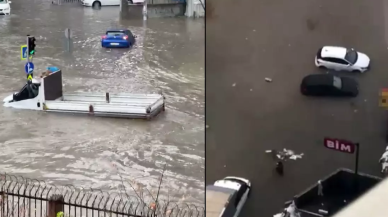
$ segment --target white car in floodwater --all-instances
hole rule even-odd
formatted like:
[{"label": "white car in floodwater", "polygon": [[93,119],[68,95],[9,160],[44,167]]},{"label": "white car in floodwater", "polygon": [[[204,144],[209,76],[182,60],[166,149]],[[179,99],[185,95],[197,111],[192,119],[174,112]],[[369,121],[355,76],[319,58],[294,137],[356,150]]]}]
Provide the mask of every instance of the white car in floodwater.
[{"label": "white car in floodwater", "polygon": [[[121,4],[121,0],[81,0],[83,6],[92,7],[110,6],[118,6]],[[129,4],[143,4],[145,0],[127,0]]]},{"label": "white car in floodwater", "polygon": [[11,6],[10,8],[11,1],[5,0],[0,0],[0,15],[10,15],[11,11]]},{"label": "white car in floodwater", "polygon": [[143,4],[145,0],[128,0],[129,3],[134,4]]},{"label": "white car in floodwater", "polygon": [[216,181],[213,185],[208,185],[206,188],[206,217],[238,217],[240,212],[248,197],[250,193],[251,187],[251,182],[245,178],[229,176],[221,180]]},{"label": "white car in floodwater", "polygon": [[338,71],[345,71],[360,72],[362,73],[370,69],[370,58],[366,54],[359,52],[352,48],[348,49],[343,47],[329,46],[323,46],[318,52],[315,58],[315,65],[320,68],[330,69]]}]

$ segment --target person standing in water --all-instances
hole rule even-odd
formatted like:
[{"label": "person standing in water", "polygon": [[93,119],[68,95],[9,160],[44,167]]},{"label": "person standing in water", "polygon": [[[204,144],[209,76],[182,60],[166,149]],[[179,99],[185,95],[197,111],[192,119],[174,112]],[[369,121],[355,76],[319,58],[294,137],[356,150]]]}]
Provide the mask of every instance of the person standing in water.
[{"label": "person standing in water", "polygon": [[381,164],[382,170],[381,168],[381,173],[383,173],[388,174],[388,146],[387,146],[384,153],[383,154],[379,160],[379,163]]},{"label": "person standing in water", "polygon": [[277,172],[279,175],[283,175],[284,171],[284,168],[282,160],[279,160],[276,164],[276,168],[275,168]]}]

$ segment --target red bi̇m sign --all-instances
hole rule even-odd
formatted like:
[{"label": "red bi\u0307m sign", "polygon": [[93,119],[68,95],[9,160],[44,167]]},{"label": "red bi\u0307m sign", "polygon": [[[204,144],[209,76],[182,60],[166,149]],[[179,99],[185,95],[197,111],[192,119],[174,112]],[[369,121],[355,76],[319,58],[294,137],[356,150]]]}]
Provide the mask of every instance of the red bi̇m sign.
[{"label": "red bi\u0307m sign", "polygon": [[353,143],[349,141],[337,139],[329,138],[324,138],[324,143],[325,147],[330,149],[340,151],[340,152],[351,153],[351,154],[355,152],[356,148],[356,144]]}]

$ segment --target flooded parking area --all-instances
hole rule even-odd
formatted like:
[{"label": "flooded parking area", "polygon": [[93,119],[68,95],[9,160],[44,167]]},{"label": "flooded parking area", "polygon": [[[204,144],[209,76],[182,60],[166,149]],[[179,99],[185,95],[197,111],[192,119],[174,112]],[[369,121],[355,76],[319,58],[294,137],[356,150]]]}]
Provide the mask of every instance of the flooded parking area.
[{"label": "flooded parking area", "polygon": [[[47,66],[56,66],[62,69],[65,92],[99,92],[156,93],[162,91],[166,98],[166,111],[152,121],[117,119],[44,113],[0,107],[0,158],[0,171],[43,180],[55,184],[70,184],[86,188],[97,188],[114,191],[121,184],[130,183],[145,187],[152,192],[157,191],[162,170],[166,164],[162,182],[161,195],[172,195],[190,201],[203,203],[204,173],[204,25],[203,20],[189,20],[185,18],[151,19],[146,22],[139,20],[119,20],[119,7],[108,7],[97,10],[74,5],[52,5],[50,1],[37,0],[25,2],[12,1],[12,15],[0,17],[0,57],[2,61],[2,69],[0,73],[0,97],[4,97],[21,88],[27,80],[24,71],[25,61],[20,60],[20,46],[25,43],[27,33],[37,38],[36,54],[33,59],[36,75],[45,70]],[[136,44],[130,49],[102,49],[100,42],[101,37],[109,28],[129,28],[137,38]],[[66,53],[64,46],[64,31],[67,27],[73,31],[73,53]]]},{"label": "flooded parking area", "polygon": [[[324,146],[324,138],[334,138],[346,140],[361,144],[360,149],[359,171],[381,177],[381,168],[378,162],[386,147],[387,123],[387,111],[379,106],[381,89],[387,87],[388,76],[386,24],[385,20],[387,7],[383,1],[374,1],[358,0],[348,4],[338,1],[325,1],[313,0],[291,1],[287,0],[271,1],[263,0],[253,1],[245,0],[239,1],[238,8],[232,1],[210,0],[207,4],[209,16],[206,21],[206,102],[206,124],[210,126],[206,131],[206,183],[212,183],[216,180],[231,174],[249,179],[252,184],[251,196],[240,213],[240,217],[251,217],[258,213],[264,216],[271,216],[283,210],[285,201],[291,200],[294,196],[337,169],[355,167],[354,156],[332,151]],[[360,93],[357,98],[330,98],[306,97],[301,94],[300,85],[304,77],[310,74],[323,74],[327,71],[316,68],[314,59],[319,49],[324,46],[340,46],[355,49],[365,53],[370,57],[372,65],[371,70],[363,74],[343,72],[328,72],[340,76],[349,77],[359,83]],[[276,172],[276,162],[266,150],[280,150],[293,152],[303,157],[297,160],[287,161],[284,165],[284,176],[279,176]],[[242,16],[246,19],[235,19]]]}]

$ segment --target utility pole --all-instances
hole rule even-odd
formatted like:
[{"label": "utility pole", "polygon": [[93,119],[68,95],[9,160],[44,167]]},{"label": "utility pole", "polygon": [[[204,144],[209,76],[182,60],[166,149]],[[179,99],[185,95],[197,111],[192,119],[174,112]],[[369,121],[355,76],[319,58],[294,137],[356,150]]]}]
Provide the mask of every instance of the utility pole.
[{"label": "utility pole", "polygon": [[27,60],[26,58],[28,64],[29,60],[29,55],[30,57],[29,50],[30,46],[29,43],[29,39],[30,35],[27,35],[27,39],[25,40],[27,40],[26,45],[27,43],[27,56],[26,54]]},{"label": "utility pole", "polygon": [[143,4],[143,11],[142,9],[143,16],[143,20],[146,21],[148,17],[148,11],[147,4],[147,0],[145,0]]},{"label": "utility pole", "polygon": [[68,28],[66,28],[64,34],[65,32],[65,47],[66,51],[70,53],[72,52],[72,48],[73,42],[72,40],[73,34],[72,30]]},{"label": "utility pole", "polygon": [[35,41],[36,41],[35,37],[28,35],[27,36],[27,52],[26,54],[27,62],[25,66],[25,70],[27,75],[27,79],[28,81],[32,81],[33,76],[34,64],[32,63],[32,57],[31,60],[30,61],[30,56],[33,57],[33,56],[35,53]]},{"label": "utility pole", "polygon": [[159,205],[159,201],[158,201],[160,190],[162,183],[163,178],[165,170],[166,170],[166,163],[163,168],[163,170],[160,178],[160,182],[159,184],[157,193],[155,201],[155,205],[153,215],[156,216],[156,209],[157,209]]}]

